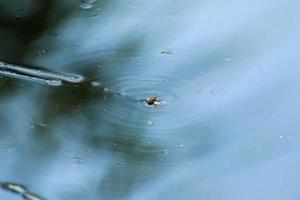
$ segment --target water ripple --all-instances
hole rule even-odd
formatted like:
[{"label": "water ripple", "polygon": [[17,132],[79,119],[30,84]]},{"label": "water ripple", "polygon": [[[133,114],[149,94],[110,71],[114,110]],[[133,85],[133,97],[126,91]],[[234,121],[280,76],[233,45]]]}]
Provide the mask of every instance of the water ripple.
[{"label": "water ripple", "polygon": [[[158,132],[167,132],[172,129],[184,126],[183,120],[187,123],[189,122],[184,119],[189,119],[186,112],[182,112],[180,104],[183,102],[184,95],[179,94],[181,84],[172,77],[172,75],[166,76],[162,76],[159,72],[156,74],[145,74],[140,70],[136,69],[132,70],[122,71],[122,74],[114,73],[110,73],[110,69],[106,69],[102,78],[110,91],[116,91],[113,93],[121,95],[115,95],[106,102],[105,120],[113,124],[137,130],[143,130],[147,126],[151,126],[152,129]],[[153,106],[149,105],[144,101],[148,97],[153,97],[156,96],[164,102],[162,105]],[[182,119],[177,125],[174,125],[175,118]]]}]

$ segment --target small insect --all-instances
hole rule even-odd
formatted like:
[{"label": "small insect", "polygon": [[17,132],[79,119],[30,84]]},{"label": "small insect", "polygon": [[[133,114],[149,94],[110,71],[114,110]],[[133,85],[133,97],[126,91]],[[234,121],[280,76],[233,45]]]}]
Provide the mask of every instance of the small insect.
[{"label": "small insect", "polygon": [[158,106],[166,104],[165,103],[165,101],[161,101],[159,97],[157,96],[150,96],[152,97],[147,97],[144,101],[150,106],[156,106],[154,107]]},{"label": "small insect", "polygon": [[169,50],[162,50],[159,52],[163,55],[169,55],[173,53]]}]

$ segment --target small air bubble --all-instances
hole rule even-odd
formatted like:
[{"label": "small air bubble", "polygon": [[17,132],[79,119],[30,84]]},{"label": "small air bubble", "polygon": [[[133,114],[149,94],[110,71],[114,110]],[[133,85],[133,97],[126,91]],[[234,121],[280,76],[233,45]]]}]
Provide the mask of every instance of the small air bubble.
[{"label": "small air bubble", "polygon": [[148,126],[152,126],[153,124],[154,123],[150,120],[148,120],[147,123]]}]

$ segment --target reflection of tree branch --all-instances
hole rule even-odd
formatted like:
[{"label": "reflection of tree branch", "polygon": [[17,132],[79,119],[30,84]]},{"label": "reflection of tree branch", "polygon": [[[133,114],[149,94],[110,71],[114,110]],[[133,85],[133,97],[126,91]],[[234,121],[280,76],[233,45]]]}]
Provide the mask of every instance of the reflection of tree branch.
[{"label": "reflection of tree branch", "polygon": [[[7,15],[6,8],[3,4],[0,7],[0,30],[4,30],[9,31],[9,35],[15,37],[14,40],[21,42],[16,46],[10,46],[5,48],[6,55],[0,55],[0,60],[9,60],[17,63],[21,63],[23,58],[27,54],[32,42],[36,40],[43,33],[51,28],[52,29],[64,18],[72,11],[73,7],[66,7],[62,10],[57,10],[55,15],[56,19],[50,20],[56,22],[49,25],[49,19],[52,15],[52,12],[57,5],[63,3],[60,1],[44,0],[42,1],[38,1],[37,9],[28,15],[23,17],[19,17],[15,18]],[[17,81],[12,81],[9,79],[3,78],[5,82],[1,82],[0,86],[1,96],[7,95],[15,92],[18,88],[16,85]],[[1,36],[0,38],[1,42],[6,40],[5,36]],[[18,3],[14,2],[14,6],[18,8]],[[22,8],[20,8],[19,12],[22,12]],[[8,51],[11,54],[7,54]]]},{"label": "reflection of tree branch", "polygon": [[[27,51],[33,41],[34,41],[41,36],[41,34],[50,29],[54,29],[56,25],[70,13],[75,8],[72,6],[64,6],[64,1],[58,1],[48,0],[38,1],[34,2],[36,7],[33,12],[26,16],[18,17],[11,18],[11,16],[7,16],[5,10],[5,6],[0,6],[0,25],[1,29],[5,29],[11,32],[16,34],[16,40],[21,41],[23,45],[19,45],[12,56],[13,61],[17,62],[21,61],[22,57],[27,54]],[[62,9],[55,9],[59,4]],[[16,4],[15,7],[19,7],[18,6],[17,2],[13,2]],[[21,7],[19,10],[20,14],[22,11]],[[53,15],[53,11],[55,11],[55,15]],[[51,20],[48,19],[51,17]]]}]

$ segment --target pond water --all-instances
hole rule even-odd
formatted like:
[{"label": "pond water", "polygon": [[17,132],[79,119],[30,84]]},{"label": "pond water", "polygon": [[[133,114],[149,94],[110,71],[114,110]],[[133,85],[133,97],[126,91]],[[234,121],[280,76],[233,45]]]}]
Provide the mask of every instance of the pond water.
[{"label": "pond water", "polygon": [[[0,0],[0,180],[1,184],[0,199],[94,200],[104,199],[113,200],[196,200],[299,199],[298,176],[300,145],[300,98],[299,21],[299,2],[295,0],[288,1],[270,0],[259,1],[217,0],[153,1],[137,0],[109,1],[105,0],[26,0],[6,1]],[[147,98],[155,98],[156,103],[149,104]]]}]

